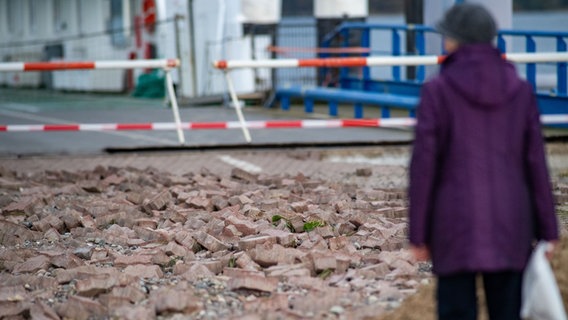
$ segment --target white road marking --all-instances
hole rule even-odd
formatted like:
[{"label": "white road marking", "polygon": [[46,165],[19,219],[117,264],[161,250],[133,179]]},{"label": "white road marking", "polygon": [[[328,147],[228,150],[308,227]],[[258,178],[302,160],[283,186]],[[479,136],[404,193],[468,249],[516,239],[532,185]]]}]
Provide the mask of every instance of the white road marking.
[{"label": "white road marking", "polygon": [[31,113],[36,113],[40,111],[40,108],[37,107],[33,105],[24,104],[20,103],[15,103],[9,102],[11,103],[3,103],[1,108],[5,108],[16,111],[23,111]]},{"label": "white road marking", "polygon": [[250,173],[258,173],[262,172],[262,168],[251,163],[241,160],[232,157],[228,155],[221,155],[223,156],[219,156],[219,159],[226,163]]},{"label": "white road marking", "polygon": [[[56,118],[36,115],[20,112],[0,109],[0,114],[12,117],[39,122],[43,124],[47,123],[56,124],[67,124],[72,123],[67,120]],[[136,140],[144,140],[156,143],[170,145],[175,141],[146,136],[130,132],[104,131],[100,131],[103,133],[130,138]]]},{"label": "white road marking", "polygon": [[327,162],[338,163],[348,163],[369,164],[374,165],[397,166],[403,166],[408,165],[410,160],[409,156],[405,155],[380,156],[374,157],[367,157],[359,155],[353,156],[332,156],[326,159]]}]

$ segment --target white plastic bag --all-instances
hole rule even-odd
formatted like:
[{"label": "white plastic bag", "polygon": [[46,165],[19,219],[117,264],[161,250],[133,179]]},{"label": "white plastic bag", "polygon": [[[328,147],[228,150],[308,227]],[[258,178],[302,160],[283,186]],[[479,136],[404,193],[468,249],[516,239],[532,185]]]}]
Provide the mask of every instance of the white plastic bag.
[{"label": "white plastic bag", "polygon": [[549,244],[546,242],[539,242],[533,252],[523,276],[521,319],[542,320],[567,320],[562,300],[553,272],[545,255]]}]

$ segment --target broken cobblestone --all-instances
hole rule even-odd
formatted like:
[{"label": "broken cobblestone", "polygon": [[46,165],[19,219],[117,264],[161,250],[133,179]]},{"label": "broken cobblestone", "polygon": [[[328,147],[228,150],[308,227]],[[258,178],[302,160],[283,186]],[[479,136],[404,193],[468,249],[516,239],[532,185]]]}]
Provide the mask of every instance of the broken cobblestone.
[{"label": "broken cobblestone", "polygon": [[[206,170],[181,177],[159,172],[155,169],[111,168],[100,166],[94,170],[74,173],[59,171],[33,175],[18,182],[25,191],[24,195],[10,183],[0,184],[2,210],[0,218],[0,305],[6,316],[33,315],[38,318],[117,318],[141,320],[179,316],[203,318],[249,318],[268,313],[278,318],[331,317],[353,315],[353,319],[362,319],[370,307],[382,311],[381,303],[410,295],[429,274],[421,271],[403,249],[406,233],[404,198],[398,190],[359,188],[355,185],[324,181],[303,176],[264,176],[236,169],[228,176],[220,177]],[[377,293],[371,305],[363,295]],[[377,281],[389,286],[378,290]],[[318,225],[306,228],[306,224],[320,221]],[[399,289],[393,283],[404,280]],[[369,172],[362,170],[360,176],[368,176]],[[272,221],[278,215],[281,221]]]}]

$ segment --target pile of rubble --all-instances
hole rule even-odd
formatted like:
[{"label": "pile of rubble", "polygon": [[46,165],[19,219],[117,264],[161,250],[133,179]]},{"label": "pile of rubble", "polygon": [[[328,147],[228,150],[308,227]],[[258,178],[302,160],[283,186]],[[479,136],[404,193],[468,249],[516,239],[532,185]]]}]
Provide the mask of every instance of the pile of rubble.
[{"label": "pile of rubble", "polygon": [[[0,318],[13,319],[31,318],[38,319],[221,319],[294,319],[298,318],[357,319],[378,315],[397,306],[403,299],[429,280],[429,265],[416,263],[403,248],[407,234],[407,200],[404,190],[384,189],[361,189],[353,184],[314,180],[304,176],[263,176],[236,169],[226,178],[205,170],[178,176],[152,169],[140,170],[132,168],[99,167],[94,170],[81,172],[47,171],[35,174],[26,174],[0,169]],[[356,171],[358,175],[369,176],[370,169]]]}]

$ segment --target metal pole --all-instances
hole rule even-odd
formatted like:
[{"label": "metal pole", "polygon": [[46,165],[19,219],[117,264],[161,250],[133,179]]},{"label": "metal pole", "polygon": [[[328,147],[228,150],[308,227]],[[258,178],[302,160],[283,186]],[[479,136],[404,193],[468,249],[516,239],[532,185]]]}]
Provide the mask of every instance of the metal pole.
[{"label": "metal pole", "polygon": [[238,98],[234,89],[234,87],[228,71],[225,70],[224,72],[227,84],[231,99],[236,111],[245,139],[249,144],[251,141],[251,136],[245,121]]},{"label": "metal pole", "polygon": [[[418,24],[420,25],[424,23],[423,17],[424,13],[424,0],[405,0],[405,20],[407,25],[411,25]],[[415,31],[409,29],[406,33],[406,50],[407,54],[416,54],[416,50]],[[416,79],[416,69],[413,65],[406,68],[407,74],[407,79],[412,80]]]},{"label": "metal pole", "polygon": [[[174,25],[175,35],[175,44],[176,54],[181,63],[182,52],[181,54],[180,42],[180,38],[179,36],[180,32],[178,24],[180,20],[184,20],[184,16],[177,14],[176,14],[173,21]],[[178,72],[179,88],[183,88],[184,82],[183,76],[182,75],[180,71],[178,69]]]},{"label": "metal pole", "polygon": [[176,128],[180,144],[185,145],[185,140],[184,133],[183,133],[181,120],[180,118],[178,106],[173,85],[173,81],[169,69],[165,69],[166,77],[166,82],[169,96],[176,125]]},{"label": "metal pole", "polygon": [[196,66],[196,52],[195,31],[193,3],[193,0],[190,0],[188,6],[189,4],[189,26],[190,30],[189,34],[189,43],[191,47],[190,50],[190,64],[192,79],[191,83],[192,83],[193,96],[199,96],[198,91],[197,82],[198,80]]}]

